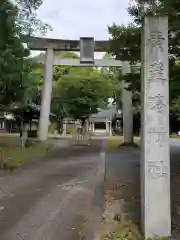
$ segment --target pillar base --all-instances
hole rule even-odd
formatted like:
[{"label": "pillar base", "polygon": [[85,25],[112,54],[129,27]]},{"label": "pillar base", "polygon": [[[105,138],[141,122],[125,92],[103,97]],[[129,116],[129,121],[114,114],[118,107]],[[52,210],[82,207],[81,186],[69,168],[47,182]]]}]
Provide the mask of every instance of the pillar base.
[{"label": "pillar base", "polygon": [[122,142],[124,143],[120,144],[120,147],[138,147],[140,146],[133,142]]}]

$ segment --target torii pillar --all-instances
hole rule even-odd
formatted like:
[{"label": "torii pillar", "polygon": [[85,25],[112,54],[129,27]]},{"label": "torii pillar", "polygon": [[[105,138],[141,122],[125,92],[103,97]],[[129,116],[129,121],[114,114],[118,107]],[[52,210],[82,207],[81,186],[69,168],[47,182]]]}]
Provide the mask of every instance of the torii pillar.
[{"label": "torii pillar", "polygon": [[44,81],[44,85],[41,100],[41,107],[39,124],[39,128],[38,137],[40,141],[44,141],[47,140],[48,136],[49,121],[50,111],[51,101],[52,87],[53,69],[54,51],[53,49],[47,49],[46,54],[45,62]]},{"label": "torii pillar", "polygon": [[[132,100],[132,92],[126,89],[128,86],[128,82],[127,84],[124,80],[123,82],[122,87],[122,96],[123,114],[123,134],[124,140],[123,144],[125,145],[129,145],[133,144],[133,117]],[[122,62],[122,71],[123,75],[130,73],[130,67],[129,62]]]}]

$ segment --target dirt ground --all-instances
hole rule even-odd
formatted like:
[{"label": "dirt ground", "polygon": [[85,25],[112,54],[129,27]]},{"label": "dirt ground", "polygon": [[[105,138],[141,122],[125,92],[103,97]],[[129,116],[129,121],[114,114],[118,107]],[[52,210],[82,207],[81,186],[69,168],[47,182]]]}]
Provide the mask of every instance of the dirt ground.
[{"label": "dirt ground", "polygon": [[[116,220],[121,217],[131,221],[140,228],[140,166],[140,152],[139,148],[132,148],[122,147],[120,148],[115,148],[113,151],[109,151],[106,155],[106,163],[105,186],[105,198],[104,213],[104,217],[107,221],[111,221],[114,217]],[[171,145],[171,200],[172,222],[172,240],[180,239],[180,142],[174,141]]]}]

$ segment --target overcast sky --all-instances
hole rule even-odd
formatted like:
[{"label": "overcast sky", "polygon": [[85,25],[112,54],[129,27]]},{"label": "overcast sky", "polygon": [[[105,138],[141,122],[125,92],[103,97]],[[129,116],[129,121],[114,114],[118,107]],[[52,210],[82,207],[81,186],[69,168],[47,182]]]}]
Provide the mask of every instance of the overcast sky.
[{"label": "overcast sky", "polygon": [[44,0],[43,4],[39,10],[38,15],[42,20],[48,23],[53,27],[53,31],[48,33],[47,37],[55,38],[70,39],[78,39],[81,37],[93,37],[98,40],[104,40],[109,38],[107,27],[108,25],[112,25],[113,21],[117,24],[128,24],[131,20],[127,12],[128,0],[62,0],[64,1],[56,0]]},{"label": "overcast sky", "polygon": [[53,32],[49,33],[48,36],[55,38],[72,38],[79,39],[79,37],[95,37],[95,39],[108,39],[107,25],[110,25],[114,22],[118,24],[126,24],[131,21],[126,10],[128,6],[128,0],[65,0],[61,1],[57,0],[44,0],[43,4],[39,11],[39,17],[44,21],[50,24],[53,28]]}]

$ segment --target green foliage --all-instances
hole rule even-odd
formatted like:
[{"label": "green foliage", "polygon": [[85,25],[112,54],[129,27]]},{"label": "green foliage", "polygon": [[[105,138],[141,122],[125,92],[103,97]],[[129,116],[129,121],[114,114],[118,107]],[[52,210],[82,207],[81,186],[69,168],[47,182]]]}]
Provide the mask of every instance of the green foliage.
[{"label": "green foliage", "polygon": [[160,237],[148,238],[144,238],[140,232],[139,228],[133,222],[129,221],[123,219],[123,220],[118,223],[119,224],[114,225],[114,231],[109,231],[108,233],[107,229],[104,234],[101,234],[101,240],[146,240],[168,240],[168,237]]},{"label": "green foliage", "polygon": [[[0,65],[0,103],[6,106],[14,102],[19,103],[25,104],[33,100],[34,96],[37,92],[38,88],[37,78],[33,77],[36,75],[32,71],[32,67],[33,67],[31,59],[26,58],[29,56],[29,51],[23,45],[19,36],[24,31],[19,21],[20,13],[22,10],[19,5],[26,7],[25,12],[26,10],[27,15],[29,10],[29,18],[37,8],[41,2],[37,1],[16,1],[14,4],[10,1],[6,0],[1,2],[0,7]],[[28,25],[26,25],[26,29],[28,29]],[[23,18],[20,19],[23,20]],[[33,24],[30,25],[33,26]]]},{"label": "green foliage", "polygon": [[95,113],[99,107],[103,107],[107,105],[108,97],[112,97],[113,88],[113,84],[110,78],[104,76],[101,72],[94,70],[91,68],[84,68],[78,67],[76,68],[71,68],[68,73],[69,74],[62,75],[54,88],[53,97],[52,108],[59,113],[58,115],[62,114],[64,116],[70,116],[75,119],[80,118],[87,118],[90,113]]},{"label": "green foliage", "polygon": [[126,27],[123,25],[119,26],[114,24],[110,27],[108,27],[109,32],[111,36],[110,43],[109,51],[114,55],[116,56],[116,59],[124,61],[136,62],[140,60],[140,53],[141,33],[141,29],[132,25],[130,25]]},{"label": "green foliage", "polygon": [[[44,66],[31,59],[28,58],[29,52],[24,47],[19,36],[22,34],[32,34],[35,30],[40,31],[41,27],[41,24],[37,18],[36,13],[37,8],[42,4],[42,0],[33,0],[25,1],[16,0],[12,3],[6,0],[0,6],[0,24],[1,28],[0,51],[0,102],[6,106],[12,103],[16,103],[26,104],[32,101],[39,104],[43,84],[44,74]],[[91,113],[96,112],[97,108],[105,106],[109,96],[111,98],[114,84],[113,81],[113,74],[109,72],[105,72],[90,68],[78,68],[54,66],[53,85],[52,109],[60,118],[69,115],[75,118],[82,117],[86,117]],[[77,55],[71,52],[56,53],[62,58],[79,58]]]},{"label": "green foliage", "polygon": [[[164,15],[168,14],[169,24],[169,53],[172,54],[175,59],[179,59],[180,55],[180,51],[179,47],[180,41],[179,39],[180,35],[179,31],[180,27],[180,0],[175,0],[171,1],[167,0],[159,0],[157,5],[153,8],[153,12],[150,8],[147,14],[150,12],[154,14],[157,13],[166,14]],[[137,24],[136,27],[139,26],[140,28],[142,24],[142,20],[145,14],[146,13],[142,12],[141,8],[137,6],[133,6],[128,9],[129,13],[133,18],[135,23]]]},{"label": "green foliage", "polygon": [[0,169],[7,170],[13,170],[25,164],[31,163],[42,157],[49,155],[52,151],[53,150],[53,146],[46,144],[39,143],[28,140],[27,143],[28,146],[26,148],[22,148],[21,145],[21,141],[20,143],[19,139],[15,136],[11,138],[1,137],[0,142]]},{"label": "green foliage", "polygon": [[[72,69],[72,67],[70,66],[56,66],[55,65],[54,70],[53,80],[57,82],[60,78],[61,76],[66,75],[69,73],[70,69]],[[63,51],[61,52],[56,52],[56,55],[60,57],[60,58],[71,59],[79,59],[79,56],[76,54],[72,52]]]},{"label": "green foliage", "polygon": [[2,25],[1,32],[2,37],[0,41],[0,80],[0,100],[1,104],[5,104],[6,105],[12,102],[19,100],[23,98],[24,90],[24,81],[28,75],[28,63],[26,59],[24,62],[24,57],[28,57],[28,51],[24,48],[17,35],[17,27],[16,29],[15,19],[17,15],[17,12],[12,3],[6,2],[1,8],[1,27]]},{"label": "green foliage", "polygon": [[49,24],[42,22],[37,16],[36,10],[42,5],[43,1],[44,0],[15,0],[15,5],[18,10],[18,14],[16,20],[17,24],[21,30],[22,33],[24,34],[33,35],[37,33],[39,34],[39,33],[43,35],[48,31],[52,29],[51,28]]},{"label": "green foliage", "polygon": [[[109,50],[109,52],[116,57],[116,59],[124,61],[129,61],[131,65],[132,64],[135,64],[140,62],[141,56],[141,50],[140,46],[141,42],[141,28],[131,24],[126,27],[123,25],[118,25],[114,24],[110,27],[108,27],[109,32],[111,36]],[[122,75],[122,71],[120,69],[117,74],[117,78],[121,83],[123,79],[124,80],[129,83],[129,88],[133,91],[135,92],[140,91],[140,72],[134,71],[133,71],[125,76]],[[121,105],[121,89],[118,89],[120,90],[116,92],[117,97],[116,98],[116,102],[120,107]]]},{"label": "green foliage", "polygon": [[[170,87],[170,103],[172,108],[177,108],[179,100],[179,95],[180,85],[179,81],[180,75],[180,66],[179,62],[180,58],[180,47],[179,49],[180,41],[180,31],[179,33],[180,25],[180,0],[169,1],[167,0],[160,0],[158,5],[152,7],[154,8],[149,8],[147,12],[142,11],[141,7],[137,5],[131,6],[128,10],[129,13],[133,18],[134,23],[126,27],[122,25],[118,25],[114,24],[108,28],[111,36],[109,52],[113,54],[116,58],[120,60],[127,61],[134,64],[139,63],[141,59],[141,32],[142,20],[145,14],[153,14],[155,13],[168,14],[169,20],[169,53]],[[130,83],[130,88],[135,92],[140,92],[140,72],[134,71],[132,73],[122,77],[119,73],[119,81],[125,80]]]},{"label": "green foliage", "polygon": [[[108,29],[111,36],[109,49],[110,53],[116,57],[116,59],[124,61],[128,61],[132,64],[136,64],[136,63],[140,62],[141,56],[141,50],[140,46],[141,42],[141,30],[140,28],[133,25],[130,25],[126,27],[122,25],[123,26],[119,26],[114,24],[110,27]],[[119,81],[125,80],[125,81],[129,82],[130,86],[131,89],[135,91],[140,90],[140,73],[138,72],[133,72],[124,76],[122,76],[122,72],[120,70],[118,76]]]},{"label": "green foliage", "polygon": [[139,231],[138,227],[134,224],[131,222],[123,220],[123,221],[119,223],[116,227],[115,231],[112,231],[106,234],[104,234],[101,236],[101,240],[143,240],[143,238]]},{"label": "green foliage", "polygon": [[[114,72],[106,68],[99,70],[95,68],[83,67],[59,66],[54,66],[53,83],[53,88],[52,97],[51,112],[55,113],[60,119],[69,116],[76,118],[88,117],[90,113],[96,112],[98,108],[106,106],[108,101],[108,97],[112,97],[116,87],[116,82],[114,76]],[[39,64],[36,62],[40,59],[44,59],[44,55],[42,54],[33,58],[33,70],[31,74],[37,83],[39,82],[39,92],[33,102],[40,103],[39,98],[41,94],[43,78],[44,78],[43,74],[44,68],[43,64]],[[67,59],[69,58],[74,59],[79,59],[79,56],[72,52],[55,52],[59,57]]]}]

